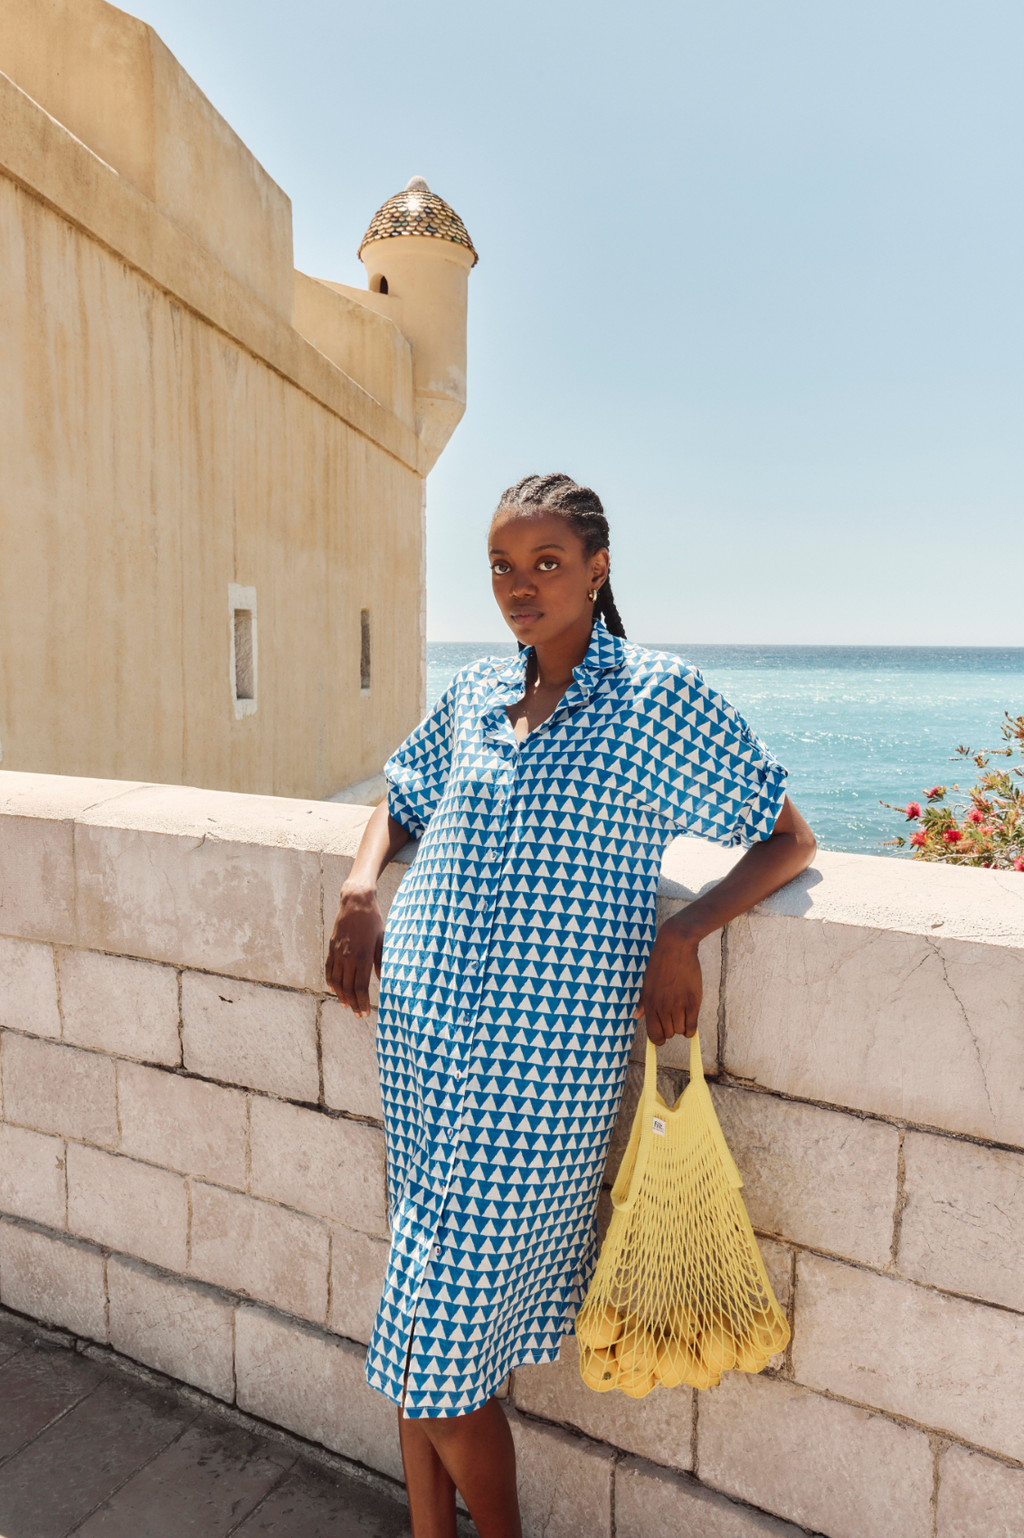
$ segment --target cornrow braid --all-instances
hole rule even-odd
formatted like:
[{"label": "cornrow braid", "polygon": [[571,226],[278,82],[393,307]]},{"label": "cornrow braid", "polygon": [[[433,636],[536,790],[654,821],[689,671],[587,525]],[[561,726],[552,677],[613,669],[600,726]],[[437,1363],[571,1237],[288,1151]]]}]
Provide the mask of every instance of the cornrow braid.
[{"label": "cornrow braid", "polygon": [[[609,527],[600,498],[592,489],[580,486],[565,474],[554,473],[542,476],[527,476],[503,493],[496,511],[548,511],[564,518],[580,539],[587,557],[610,547]],[[610,581],[606,579],[594,603],[594,614],[602,616],[610,633],[625,639],[626,634],[613,597]]]}]

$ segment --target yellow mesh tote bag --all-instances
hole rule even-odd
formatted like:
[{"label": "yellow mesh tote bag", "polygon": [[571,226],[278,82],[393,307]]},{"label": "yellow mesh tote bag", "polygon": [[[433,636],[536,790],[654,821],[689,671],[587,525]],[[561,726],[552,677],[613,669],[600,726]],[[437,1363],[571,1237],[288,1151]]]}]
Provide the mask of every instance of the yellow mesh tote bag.
[{"label": "yellow mesh tote bag", "polygon": [[740,1191],[743,1180],[726,1144],[703,1073],[698,1036],[691,1038],[690,1081],[674,1107],[668,1107],[656,1089],[656,1049],[648,1040],[643,1094],[634,1118],[630,1139],[612,1192],[613,1214],[590,1288],[576,1319],[582,1381],[599,1393],[616,1389],[640,1399],[654,1387],[687,1384],[703,1390],[717,1384],[726,1369],[757,1372],[788,1343],[790,1331],[772,1290]]}]

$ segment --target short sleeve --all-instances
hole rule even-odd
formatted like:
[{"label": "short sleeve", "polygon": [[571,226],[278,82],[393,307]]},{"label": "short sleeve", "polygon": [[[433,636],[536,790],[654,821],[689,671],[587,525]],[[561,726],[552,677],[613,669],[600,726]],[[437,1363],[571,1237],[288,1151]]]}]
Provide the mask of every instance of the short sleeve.
[{"label": "short sleeve", "polygon": [[433,710],[396,751],[383,767],[388,785],[389,814],[415,838],[421,837],[444,793],[451,765],[456,689],[454,683],[438,701]]},{"label": "short sleeve", "polygon": [[726,698],[709,688],[698,670],[685,665],[666,671],[647,694],[649,713],[644,720],[644,746],[651,751],[641,797],[654,800],[678,833],[695,835],[725,846],[749,847],[770,837],[784,802],[787,772]]}]

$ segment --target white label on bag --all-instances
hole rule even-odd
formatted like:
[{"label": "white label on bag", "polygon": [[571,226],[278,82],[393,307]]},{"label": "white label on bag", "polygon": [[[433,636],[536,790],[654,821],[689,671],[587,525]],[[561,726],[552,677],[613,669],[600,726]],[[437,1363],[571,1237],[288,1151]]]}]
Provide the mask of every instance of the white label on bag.
[{"label": "white label on bag", "polygon": [[666,1125],[664,1120],[656,1117],[653,1117],[653,1130],[655,1134],[662,1136],[666,1136]]}]

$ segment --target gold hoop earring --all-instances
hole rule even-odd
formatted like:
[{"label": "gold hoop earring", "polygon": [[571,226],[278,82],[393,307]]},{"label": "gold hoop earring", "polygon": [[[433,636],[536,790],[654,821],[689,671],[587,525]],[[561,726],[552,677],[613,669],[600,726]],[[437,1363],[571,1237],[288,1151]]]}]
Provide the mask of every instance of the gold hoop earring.
[{"label": "gold hoop earring", "polygon": [[588,599],[593,603],[596,599],[597,593],[596,591],[592,591],[588,593]]}]

